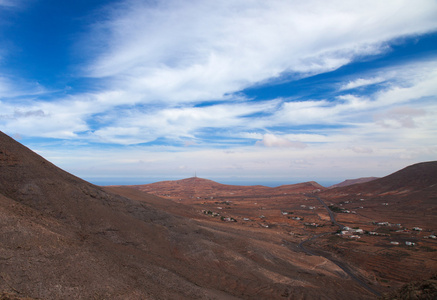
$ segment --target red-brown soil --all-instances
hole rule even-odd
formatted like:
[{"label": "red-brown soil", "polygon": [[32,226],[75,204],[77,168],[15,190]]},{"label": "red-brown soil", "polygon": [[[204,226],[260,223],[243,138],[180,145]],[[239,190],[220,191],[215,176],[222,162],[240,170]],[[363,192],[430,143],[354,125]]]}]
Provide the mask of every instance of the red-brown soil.
[{"label": "red-brown soil", "polygon": [[[355,241],[338,237],[330,237],[316,241],[316,246],[329,250],[343,257],[352,264],[371,274],[380,283],[387,286],[398,286],[402,283],[426,279],[437,273],[437,240],[429,237],[437,233],[437,162],[427,162],[413,165],[385,177],[370,182],[322,191],[319,195],[322,199],[338,208],[342,208],[352,213],[336,213],[337,222],[350,227],[358,227],[371,232],[375,232],[379,235],[365,235]],[[405,245],[409,242],[415,243],[415,245]],[[414,230],[417,226],[419,230]]]},{"label": "red-brown soil", "polygon": [[[319,229],[304,226],[301,221],[292,220],[280,213],[283,209],[295,211],[293,215],[302,215],[309,219],[326,219],[321,209],[302,208],[299,204],[316,205],[314,199],[306,197],[302,191],[286,196],[279,196],[261,204],[261,208],[254,206],[252,198],[224,209],[244,215],[244,207],[252,207],[253,215],[265,214],[261,221],[235,222],[226,222],[202,213],[202,206],[213,208],[217,203],[199,204],[178,203],[127,187],[102,188],[88,183],[60,169],[0,132],[0,295],[11,298],[58,299],[343,299],[373,299],[373,295],[352,281],[340,268],[323,257],[309,256],[298,250],[295,242]],[[258,224],[267,223],[270,227],[263,227]],[[240,204],[243,210],[236,209]]]},{"label": "red-brown soil", "polygon": [[349,186],[355,184],[369,182],[379,178],[377,177],[361,177],[363,178],[352,179],[348,179],[340,183],[336,184],[333,185],[328,188],[331,188],[344,187]]},{"label": "red-brown soil", "polygon": [[[333,226],[326,211],[315,198],[311,197],[311,193],[316,193],[329,205],[349,211],[351,213],[336,213],[337,221],[351,228],[359,228],[369,232],[377,232],[377,235],[364,234],[358,239],[352,239],[344,236],[328,235],[314,240],[307,245],[313,249],[318,249],[330,253],[335,259],[344,261],[374,284],[379,285],[382,292],[391,290],[407,282],[426,279],[437,272],[437,240],[428,237],[437,233],[437,197],[437,161],[414,165],[388,176],[363,183],[330,189],[326,189],[313,182],[272,188],[260,186],[238,186],[224,185],[196,177],[182,180],[161,182],[145,185],[122,187],[128,189],[152,193],[191,207],[194,220],[208,215],[210,222],[225,223],[229,226],[244,228],[253,232],[268,232],[282,237],[286,242],[297,243],[314,234],[336,231],[337,227]],[[237,222],[222,221],[221,217],[231,218]],[[388,221],[388,225],[373,224]],[[308,226],[308,223],[320,225],[320,227]],[[420,227],[422,231],[414,231],[413,227]],[[405,242],[413,242],[415,246],[408,246]],[[294,220],[293,217],[300,217],[304,220]],[[111,187],[115,192],[121,187]],[[210,213],[220,215],[213,218]]]}]

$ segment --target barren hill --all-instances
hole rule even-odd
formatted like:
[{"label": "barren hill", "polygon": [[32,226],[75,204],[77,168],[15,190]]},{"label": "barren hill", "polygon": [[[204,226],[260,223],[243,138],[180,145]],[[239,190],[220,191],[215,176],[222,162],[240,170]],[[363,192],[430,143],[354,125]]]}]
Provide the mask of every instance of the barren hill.
[{"label": "barren hill", "polygon": [[[436,184],[435,161],[411,166],[383,178],[332,189],[325,189],[312,182],[271,188],[260,186],[242,186],[222,185],[212,181],[199,178],[190,178],[178,181],[169,181],[137,186],[123,187],[124,190],[146,191],[190,206],[213,216],[219,214],[229,220],[235,220],[242,227],[256,228],[260,226],[269,228],[271,233],[282,234],[291,231],[294,240],[299,240],[299,236],[313,236],[322,235],[333,228],[325,209],[315,199],[316,194],[333,208],[337,221],[344,226],[360,229],[364,232],[372,232],[360,236],[349,234],[340,237],[334,234],[321,236],[306,245],[313,246],[314,251],[325,251],[330,257],[337,258],[374,277],[388,290],[412,280],[422,280],[437,272],[437,262],[433,259],[437,246],[436,241],[429,236],[435,236],[437,228]],[[114,187],[116,192],[122,193],[119,187]],[[422,231],[414,231],[417,226]]]},{"label": "barren hill", "polygon": [[363,178],[352,179],[348,179],[344,181],[337,184],[335,184],[331,186],[328,187],[330,188],[343,187],[355,184],[368,182],[374,180],[378,178],[379,177],[361,177]]},{"label": "barren hill", "polygon": [[415,164],[407,167],[387,176],[368,182],[362,184],[358,186],[347,188],[345,190],[349,190],[359,189],[364,192],[382,193],[387,192],[394,192],[408,189],[411,191],[421,191],[424,189],[433,188],[437,183],[437,161],[432,161],[430,162],[424,162]]},{"label": "barren hill", "polygon": [[245,299],[315,299],[371,299],[372,295],[357,285],[337,266],[322,257],[308,255],[284,246],[282,237],[253,230],[209,222],[206,217],[195,220],[185,216],[191,211],[176,203],[142,192],[126,191],[129,197],[119,196],[106,189],[92,185],[60,169],[4,134],[0,132],[0,293],[10,297],[44,299]]},{"label": "barren hill", "polygon": [[340,187],[327,190],[321,193],[322,197],[338,203],[346,201],[350,202],[344,207],[362,206],[368,210],[365,215],[374,219],[386,218],[391,219],[396,218],[401,219],[408,223],[425,224],[437,226],[436,220],[437,218],[436,203],[437,199],[437,161],[432,161],[412,165],[387,176],[368,182],[344,187]]},{"label": "barren hill", "polygon": [[285,185],[273,188],[260,185],[250,186],[228,185],[215,182],[214,181],[197,177],[192,177],[186,179],[171,181],[165,181],[142,185],[128,186],[138,190],[167,198],[172,199],[183,199],[186,201],[190,202],[190,199],[216,197],[232,197],[230,198],[264,196],[268,195],[271,197],[293,193],[308,193],[327,189],[313,181],[295,184]]},{"label": "barren hill", "polygon": [[437,242],[435,236],[437,232],[437,161],[431,161],[412,165],[387,176],[369,182],[330,189],[322,192],[318,195],[327,202],[336,213],[336,220],[345,226],[360,228],[373,234],[360,239],[361,244],[356,244],[354,248],[346,247],[340,243],[335,246],[327,240],[322,247],[341,254],[347,260],[360,265],[365,269],[372,270],[381,275],[381,279],[392,286],[393,282],[407,282],[413,280],[423,280],[429,278],[437,272],[437,262],[434,255],[437,250]]}]

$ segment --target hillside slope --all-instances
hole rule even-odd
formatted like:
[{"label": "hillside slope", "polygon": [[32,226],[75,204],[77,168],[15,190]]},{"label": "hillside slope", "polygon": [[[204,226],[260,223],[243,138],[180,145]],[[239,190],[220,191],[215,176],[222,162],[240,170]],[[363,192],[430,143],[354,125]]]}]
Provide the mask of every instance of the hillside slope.
[{"label": "hillside slope", "polygon": [[394,193],[407,190],[411,192],[416,191],[422,191],[428,189],[432,189],[436,188],[437,182],[437,161],[432,161],[428,162],[423,162],[408,166],[398,171],[384,177],[367,182],[358,184],[351,186],[341,187],[341,191],[345,192],[359,190],[363,193],[369,193],[380,194],[389,192]]},{"label": "hillside slope", "polygon": [[320,193],[323,198],[332,202],[341,203],[348,202],[348,204],[343,204],[343,207],[352,210],[358,206],[365,208],[361,209],[357,212],[367,217],[376,220],[391,220],[396,223],[408,224],[416,226],[422,225],[431,228],[435,227],[437,215],[436,205],[437,197],[437,161],[430,161],[416,164],[409,166],[389,175],[369,182],[330,189]]},{"label": "hillside slope", "polygon": [[145,192],[171,199],[177,199],[181,198],[185,199],[201,197],[224,197],[228,196],[237,197],[250,197],[262,195],[267,195],[274,196],[295,193],[307,193],[327,189],[313,181],[295,184],[285,185],[274,187],[270,187],[259,185],[249,186],[245,186],[221,184],[214,181],[197,177],[186,178],[186,179],[170,181],[163,181],[150,184],[127,186]]},{"label": "hillside slope", "polygon": [[[0,132],[0,197],[2,218],[0,255],[2,256],[0,290],[45,299],[86,298],[99,297],[116,299],[143,298],[169,298],[176,297],[189,298],[199,295],[215,295],[223,292],[205,290],[188,281],[181,270],[175,270],[181,268],[177,258],[172,255],[177,238],[197,229],[189,220],[183,220],[139,202],[111,194],[60,169]],[[170,234],[169,227],[177,227]]]},{"label": "hillside slope", "polygon": [[368,182],[379,178],[377,177],[361,177],[363,178],[352,179],[348,179],[341,182],[328,187],[329,189],[339,187],[344,187],[349,186],[355,184]]},{"label": "hillside slope", "polygon": [[[167,200],[143,193],[127,198],[88,183],[60,169],[22,145],[0,132],[0,294],[5,293],[19,297],[46,299],[237,299],[301,299],[305,298],[341,299],[345,296],[356,299],[372,299],[371,295],[351,282],[337,266],[320,257],[310,257],[283,246],[281,238],[273,235],[261,235],[229,226],[197,221],[177,214],[183,207]],[[340,291],[336,286],[347,286]]]}]

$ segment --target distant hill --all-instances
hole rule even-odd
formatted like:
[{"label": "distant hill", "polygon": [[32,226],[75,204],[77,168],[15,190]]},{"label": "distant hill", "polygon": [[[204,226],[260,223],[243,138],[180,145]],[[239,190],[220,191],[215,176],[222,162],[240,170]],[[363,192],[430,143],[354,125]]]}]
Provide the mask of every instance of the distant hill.
[{"label": "distant hill", "polygon": [[228,185],[218,183],[214,181],[197,177],[186,178],[186,179],[170,181],[163,181],[149,184],[129,186],[129,187],[137,189],[141,191],[169,198],[178,198],[179,196],[188,197],[192,197],[225,196],[232,195],[236,197],[241,196],[266,195],[275,195],[287,193],[309,193],[311,192],[325,190],[326,188],[313,181],[295,184],[285,185],[277,187],[268,187],[260,185],[250,186]]},{"label": "distant hill", "polygon": [[328,187],[329,188],[343,187],[359,183],[363,183],[368,182],[379,178],[377,177],[361,177],[363,178],[353,179],[348,179],[342,182]]},{"label": "distant hill", "polygon": [[415,164],[404,168],[394,173],[362,186],[366,189],[372,189],[383,192],[384,191],[388,191],[409,189],[414,191],[437,187],[437,161],[432,161],[428,162],[424,162]]},{"label": "distant hill", "polygon": [[369,218],[375,220],[384,220],[396,223],[409,224],[412,226],[425,225],[431,228],[436,227],[437,213],[436,207],[437,195],[437,161],[419,163],[409,166],[387,176],[363,183],[359,183],[351,185],[329,189],[321,192],[321,197],[334,203],[343,203],[347,201],[350,204],[343,204],[344,207],[352,210],[357,207],[365,207],[365,212],[357,211]]},{"label": "distant hill", "polygon": [[[283,299],[284,295],[296,299],[325,297],[331,299],[371,299],[370,295],[354,284],[336,266],[317,256],[308,258],[306,254],[284,246],[281,235],[260,233],[258,229],[240,229],[227,224],[202,221],[203,215],[197,220],[182,216],[188,212],[174,202],[142,192],[128,191],[129,197],[122,197],[103,188],[93,185],[62,170],[0,131],[0,297],[4,299],[226,299]],[[317,185],[310,183],[302,185],[302,190],[315,189]],[[195,187],[200,179],[191,179]],[[203,181],[205,186],[214,184]],[[344,286],[339,293],[337,286]]]},{"label": "distant hill", "polygon": [[411,192],[416,191],[422,191],[428,189],[433,189],[437,188],[437,161],[432,161],[430,162],[424,162],[415,164],[404,168],[387,176],[362,183],[351,186],[351,185],[343,187],[342,191],[360,191],[363,193],[394,193],[407,190]]}]

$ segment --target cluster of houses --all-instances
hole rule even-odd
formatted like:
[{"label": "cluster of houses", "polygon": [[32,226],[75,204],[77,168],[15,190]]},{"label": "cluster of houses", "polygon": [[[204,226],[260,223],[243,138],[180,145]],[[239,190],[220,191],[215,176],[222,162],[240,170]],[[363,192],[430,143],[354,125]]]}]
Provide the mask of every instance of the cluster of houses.
[{"label": "cluster of houses", "polygon": [[314,222],[310,223],[309,222],[305,222],[304,225],[310,227],[322,227],[325,226]]},{"label": "cluster of houses", "polygon": [[393,226],[400,227],[403,225],[399,223],[398,224],[394,224],[384,221],[386,222],[372,222],[373,225],[382,226],[388,226],[392,227]]},{"label": "cluster of houses", "polygon": [[[356,211],[351,211],[347,209],[338,207],[334,206],[336,205],[331,204],[328,206],[331,211],[339,213],[346,213],[351,214],[349,213],[356,214]],[[349,203],[349,201],[345,201],[347,202],[343,202],[345,203]],[[341,203],[340,206],[342,205]],[[360,208],[362,208],[361,206]]]},{"label": "cluster of houses", "polygon": [[[317,207],[313,206],[308,206],[308,208],[308,209],[313,210]],[[300,205],[301,208],[306,208],[307,206],[305,205]]]},{"label": "cluster of houses", "polygon": [[[281,213],[283,216],[287,216],[288,220],[289,219],[300,221],[305,219],[302,217],[294,216],[290,217],[289,215],[291,215],[295,213],[293,212],[281,211]],[[314,209],[316,207],[309,207],[310,209]],[[265,216],[261,216],[262,219]],[[305,205],[302,206],[306,207]]]},{"label": "cluster of houses", "polygon": [[[220,214],[216,212],[214,212],[210,210],[202,210],[202,214],[203,213],[206,215],[213,216],[211,217],[216,217],[220,216]],[[237,220],[231,217],[227,217],[221,216],[221,218],[219,218],[223,221],[230,222],[237,222]],[[249,220],[248,218],[244,218],[244,220]]]},{"label": "cluster of houses", "polygon": [[[361,235],[366,234],[374,236],[390,236],[390,234],[373,231],[364,231],[363,229],[357,228],[344,227],[338,231],[337,235],[340,236],[353,239],[359,239]],[[401,227],[401,224],[392,224],[388,222],[373,222],[373,225],[380,226],[392,226]],[[405,241],[405,246],[416,246],[418,243],[410,241]],[[434,233],[426,236],[422,238],[431,239],[437,239],[437,237]],[[423,229],[419,227],[414,227],[410,230],[422,233]],[[411,232],[403,227],[402,229],[395,231],[398,232]],[[400,245],[400,242],[396,241],[391,241],[390,244],[393,245]]]},{"label": "cluster of houses", "polygon": [[222,215],[221,219],[222,221],[229,222],[237,222],[237,220],[231,217],[223,217]]},{"label": "cluster of houses", "polygon": [[206,216],[207,215],[214,217],[220,216],[220,214],[212,211],[210,210],[202,210],[202,214],[203,212]]},{"label": "cluster of houses", "polygon": [[346,226],[342,228],[342,229],[337,235],[353,239],[359,239],[361,235],[365,233],[363,229],[357,228],[351,228]]},{"label": "cluster of houses", "polygon": [[[405,241],[405,245],[410,246],[415,246],[416,244],[415,242],[407,241]],[[390,244],[398,246],[396,245],[400,245],[400,243],[396,241],[391,241]]]},{"label": "cluster of houses", "polygon": [[389,234],[385,233],[380,233],[372,231],[367,233],[370,235],[377,236],[390,236]]}]

